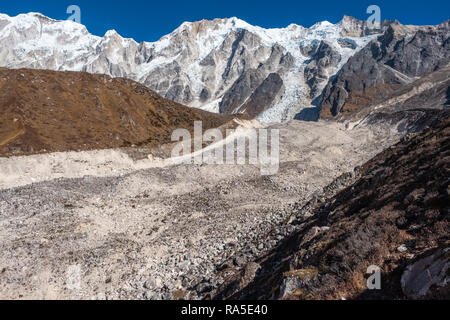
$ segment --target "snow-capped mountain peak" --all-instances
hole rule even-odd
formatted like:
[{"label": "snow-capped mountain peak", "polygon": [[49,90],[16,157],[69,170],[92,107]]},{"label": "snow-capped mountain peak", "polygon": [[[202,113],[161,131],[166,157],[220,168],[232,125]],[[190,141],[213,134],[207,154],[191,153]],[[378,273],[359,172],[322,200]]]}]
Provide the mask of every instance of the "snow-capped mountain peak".
[{"label": "snow-capped mountain peak", "polygon": [[364,32],[364,22],[344,17],[343,21],[337,24],[324,21],[307,28],[294,24],[281,28],[268,29],[252,25],[236,17],[183,23],[176,30],[157,41],[138,43],[132,39],[123,38],[116,30],[110,30],[102,37],[90,34],[84,26],[75,22],[54,20],[33,12],[12,17],[0,13],[0,66],[10,68],[32,68],[89,72],[106,74],[116,77],[125,77],[141,82],[166,97],[175,101],[214,112],[232,113],[245,112],[267,122],[289,120],[304,108],[310,106],[311,102],[325,85],[328,78],[337,72],[346,60],[376,36]]}]

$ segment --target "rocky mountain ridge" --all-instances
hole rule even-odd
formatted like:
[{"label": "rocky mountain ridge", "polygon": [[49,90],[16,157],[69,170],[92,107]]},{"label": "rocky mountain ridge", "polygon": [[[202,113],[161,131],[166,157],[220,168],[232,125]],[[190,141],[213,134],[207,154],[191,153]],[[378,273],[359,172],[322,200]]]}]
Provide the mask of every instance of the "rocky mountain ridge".
[{"label": "rocky mountain ridge", "polygon": [[[446,106],[445,96],[448,87],[445,83],[445,78],[449,76],[448,67],[450,60],[450,20],[436,26],[415,27],[396,24],[391,24],[383,35],[374,40],[348,60],[333,80],[329,82],[323,92],[321,107],[321,117],[345,116],[375,104],[381,106],[392,97],[399,96],[398,92],[405,94],[405,90],[417,91],[409,97],[425,90],[424,85],[429,86],[428,91],[435,85],[440,85],[442,93],[428,95],[436,98],[444,95],[444,98],[436,102],[433,107]],[[415,106],[421,106],[430,102],[425,94],[421,99],[415,101]],[[436,76],[442,68],[446,74],[443,81],[441,75],[434,79],[432,73]],[[424,77],[425,81],[420,79]]]}]

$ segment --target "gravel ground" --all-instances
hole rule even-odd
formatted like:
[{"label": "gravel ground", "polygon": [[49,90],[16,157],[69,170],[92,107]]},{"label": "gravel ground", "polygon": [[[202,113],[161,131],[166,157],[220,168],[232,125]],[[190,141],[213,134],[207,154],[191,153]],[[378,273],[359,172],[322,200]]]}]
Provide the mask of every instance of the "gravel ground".
[{"label": "gravel ground", "polygon": [[[324,188],[343,173],[350,172],[399,139],[399,135],[386,128],[377,130],[362,128],[347,130],[343,124],[332,122],[311,123],[296,121],[272,127],[280,130],[280,171],[272,176],[262,176],[258,167],[250,165],[168,165],[160,160],[132,160],[123,150],[113,150],[106,156],[104,151],[33,156],[0,160],[14,162],[17,168],[23,168],[20,175],[3,170],[0,182],[0,236],[0,299],[130,299],[163,299],[198,298],[223,283],[223,271],[230,265],[240,266],[269,250],[295,228],[288,223],[291,213],[314,196],[319,196]],[[29,163],[42,163],[37,168]],[[71,163],[77,163],[74,171]]]}]

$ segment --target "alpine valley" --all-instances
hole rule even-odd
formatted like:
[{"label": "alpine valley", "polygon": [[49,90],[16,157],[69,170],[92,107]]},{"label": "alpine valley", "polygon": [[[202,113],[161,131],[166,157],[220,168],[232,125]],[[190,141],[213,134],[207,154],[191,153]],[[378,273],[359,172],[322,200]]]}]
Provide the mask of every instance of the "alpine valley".
[{"label": "alpine valley", "polygon": [[[110,30],[102,37],[90,34],[84,26],[71,21],[57,21],[35,12],[12,17],[0,13],[0,253],[0,299],[333,299],[450,299],[450,20],[434,26],[409,26],[393,20],[372,25],[345,15],[336,25],[324,20],[308,28],[293,24],[281,29],[264,29],[233,18],[186,22],[156,42],[137,42]],[[189,135],[200,121],[202,130],[218,129],[227,135],[216,140],[188,140],[186,144],[200,147],[188,157],[205,160],[234,149],[236,139],[246,139],[252,133],[276,132],[280,144],[269,142],[279,153],[275,174],[263,175],[255,163],[175,162],[173,132],[179,128]],[[368,290],[368,266],[376,266],[383,276],[381,290]],[[191,305],[182,311],[186,314],[212,316],[221,310]]]}]

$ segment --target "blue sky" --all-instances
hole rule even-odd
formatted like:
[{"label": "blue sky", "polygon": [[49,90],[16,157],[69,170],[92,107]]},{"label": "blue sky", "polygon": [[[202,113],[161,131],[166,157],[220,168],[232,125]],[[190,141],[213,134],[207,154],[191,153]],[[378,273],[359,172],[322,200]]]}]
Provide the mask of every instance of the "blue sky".
[{"label": "blue sky", "polygon": [[450,1],[428,0],[424,1],[410,0],[383,1],[373,0],[368,1],[360,0],[347,1],[343,0],[326,1],[316,0],[305,1],[301,0],[250,0],[196,0],[189,1],[173,0],[168,1],[140,0],[115,1],[93,0],[22,0],[18,1],[0,0],[0,12],[12,15],[33,11],[42,13],[52,18],[59,19],[66,19],[69,15],[65,13],[68,6],[74,4],[81,8],[82,22],[92,34],[103,35],[108,29],[114,29],[123,36],[133,38],[139,41],[154,41],[178,27],[182,22],[235,16],[255,25],[266,27],[284,27],[292,23],[299,24],[308,27],[318,21],[327,20],[334,23],[340,21],[343,15],[347,14],[362,19],[367,19],[366,8],[373,3],[381,8],[382,19],[396,19],[405,24],[438,24],[450,18]]}]

